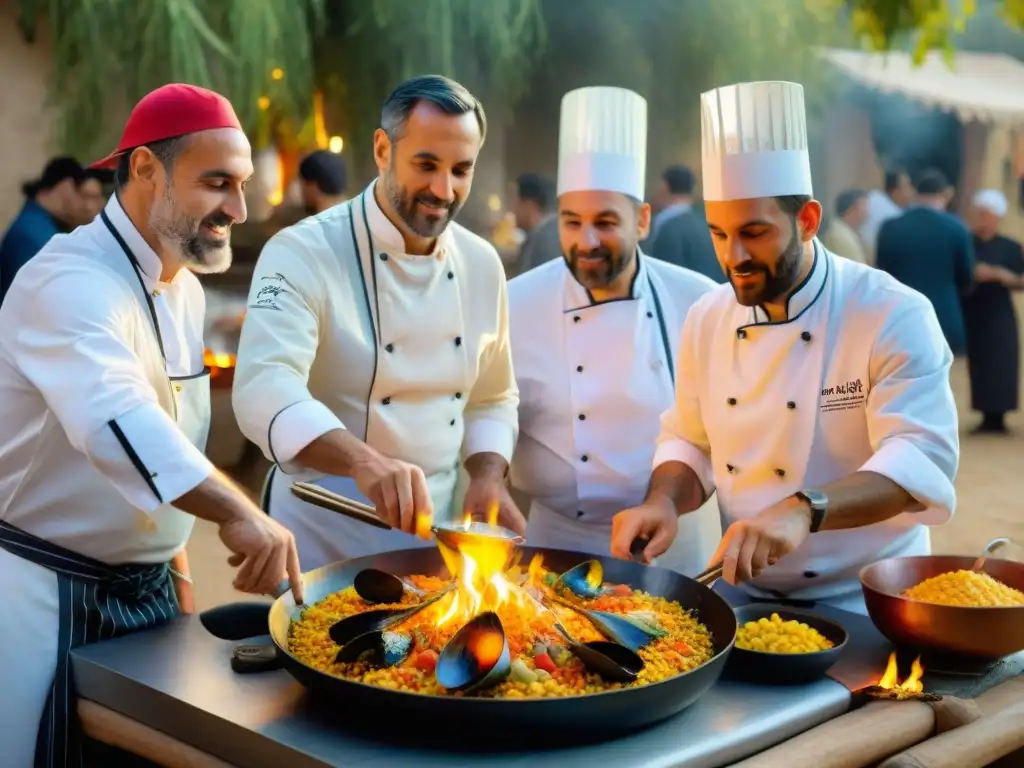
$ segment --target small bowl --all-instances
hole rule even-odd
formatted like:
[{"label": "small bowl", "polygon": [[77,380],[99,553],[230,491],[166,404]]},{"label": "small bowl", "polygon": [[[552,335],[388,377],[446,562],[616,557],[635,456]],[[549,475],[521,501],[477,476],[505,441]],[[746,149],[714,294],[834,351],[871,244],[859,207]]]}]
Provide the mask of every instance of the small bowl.
[{"label": "small bowl", "polygon": [[776,605],[757,603],[739,607],[734,609],[739,627],[762,618],[770,618],[773,613],[777,613],[783,621],[795,620],[807,624],[833,643],[833,648],[817,652],[785,654],[748,650],[735,646],[730,656],[727,669],[731,677],[749,682],[777,685],[805,683],[823,677],[839,658],[848,640],[848,633],[840,624],[808,611]]}]

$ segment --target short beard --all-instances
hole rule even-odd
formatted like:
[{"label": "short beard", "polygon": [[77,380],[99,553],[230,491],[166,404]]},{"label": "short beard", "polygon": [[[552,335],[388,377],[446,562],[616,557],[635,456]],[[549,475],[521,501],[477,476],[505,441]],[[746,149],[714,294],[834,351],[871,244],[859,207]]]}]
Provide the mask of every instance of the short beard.
[{"label": "short beard", "polygon": [[179,255],[184,265],[194,272],[204,274],[218,274],[228,270],[232,262],[232,250],[228,240],[223,243],[212,243],[202,236],[202,224],[229,225],[221,214],[215,214],[201,221],[191,216],[179,212],[167,185],[161,198],[151,207],[148,224],[165,250]]},{"label": "short beard", "polygon": [[742,293],[733,285],[734,291],[738,303],[745,306],[756,306],[771,302],[782,296],[795,285],[800,273],[803,243],[799,235],[795,218],[793,218],[793,235],[786,247],[776,259],[774,265],[774,274],[766,269],[761,269],[765,277],[765,284],[755,293]]},{"label": "short beard", "polygon": [[[409,230],[420,237],[435,238],[441,235],[460,210],[462,205],[458,200],[449,203],[427,194],[412,195],[399,184],[393,164],[390,164],[384,176],[384,192],[390,204]],[[430,217],[420,214],[417,210],[417,201],[421,201],[429,205],[446,209],[446,215],[441,217]]]},{"label": "short beard", "polygon": [[604,258],[605,264],[595,269],[583,268],[579,266],[580,253],[575,247],[571,250],[566,259],[566,264],[576,281],[587,290],[604,290],[613,284],[631,264],[637,250],[636,244],[625,243],[623,252],[614,255],[609,248],[599,247],[585,254]]}]

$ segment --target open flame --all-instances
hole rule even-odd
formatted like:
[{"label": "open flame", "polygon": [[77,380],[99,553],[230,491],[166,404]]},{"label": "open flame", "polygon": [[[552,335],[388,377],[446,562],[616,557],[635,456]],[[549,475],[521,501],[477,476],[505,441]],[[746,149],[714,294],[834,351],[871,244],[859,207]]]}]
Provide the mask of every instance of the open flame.
[{"label": "open flame", "polygon": [[910,675],[900,684],[898,676],[899,675],[896,652],[891,652],[886,669],[883,675],[876,685],[876,687],[890,691],[909,693],[920,693],[924,691],[923,678],[924,670],[919,657],[915,659],[912,665]]},{"label": "open flame", "polygon": [[[457,587],[453,592],[448,605],[435,624],[439,627],[455,622],[464,623],[483,612],[496,611],[510,603],[519,612],[529,617],[538,613],[538,606],[530,595],[509,577],[516,563],[509,561],[509,549],[502,541],[484,539],[464,544],[457,552],[442,545],[438,546],[447,565],[457,582]],[[529,566],[528,579],[534,579],[539,572],[541,563],[538,555]],[[488,511],[487,522],[491,525],[497,525],[498,506],[496,502]],[[463,520],[467,528],[472,522],[472,517],[468,512]]]}]

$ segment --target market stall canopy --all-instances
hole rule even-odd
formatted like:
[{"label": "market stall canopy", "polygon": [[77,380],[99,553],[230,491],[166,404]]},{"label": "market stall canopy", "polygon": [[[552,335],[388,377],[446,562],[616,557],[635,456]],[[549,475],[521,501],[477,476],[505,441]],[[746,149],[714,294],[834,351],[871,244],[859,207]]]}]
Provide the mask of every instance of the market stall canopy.
[{"label": "market stall canopy", "polygon": [[976,121],[987,123],[1015,123],[1024,121],[1024,63],[1008,55],[985,53],[959,52],[954,55],[951,67],[939,52],[930,52],[921,65],[915,65],[909,53],[897,51],[878,53],[838,49],[825,49],[822,54],[841,71],[862,85],[887,93],[896,93],[948,112],[955,112],[963,122]]}]

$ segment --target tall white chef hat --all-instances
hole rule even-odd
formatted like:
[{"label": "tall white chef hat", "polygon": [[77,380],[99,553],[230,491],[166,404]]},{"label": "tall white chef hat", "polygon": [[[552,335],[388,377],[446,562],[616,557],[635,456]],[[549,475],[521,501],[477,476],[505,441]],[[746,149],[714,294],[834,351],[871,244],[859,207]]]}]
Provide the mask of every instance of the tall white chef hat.
[{"label": "tall white chef hat", "polygon": [[561,109],[557,195],[578,191],[611,191],[623,193],[639,200],[644,200],[646,161],[647,125],[647,102],[638,94],[624,88],[597,86],[577,89],[569,92],[562,98]]},{"label": "tall white chef hat", "polygon": [[780,81],[764,81],[725,86],[707,92],[701,95],[703,196],[707,201],[724,201],[790,195],[812,195],[812,188],[807,137],[803,87],[795,83]]},{"label": "tall white chef hat", "polygon": [[1004,217],[1007,213],[1008,209],[1008,202],[1005,196],[1001,191],[994,189],[984,189],[976,192],[973,198],[973,204],[977,207],[985,209],[1000,218]]}]

